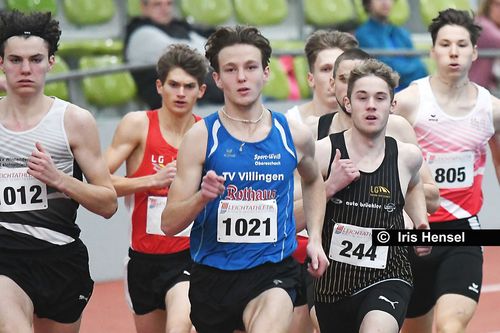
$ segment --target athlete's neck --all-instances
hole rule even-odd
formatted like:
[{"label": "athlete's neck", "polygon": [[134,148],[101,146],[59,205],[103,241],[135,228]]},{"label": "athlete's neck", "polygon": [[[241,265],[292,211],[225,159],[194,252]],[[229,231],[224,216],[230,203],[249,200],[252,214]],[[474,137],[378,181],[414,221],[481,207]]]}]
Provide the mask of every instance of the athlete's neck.
[{"label": "athlete's neck", "polygon": [[252,125],[260,123],[263,119],[265,115],[265,107],[260,103],[256,103],[251,106],[245,107],[239,107],[232,105],[227,104],[223,106],[220,110],[220,115],[224,118],[230,122],[234,123],[238,123],[248,125]]},{"label": "athlete's neck", "polygon": [[337,133],[338,132],[343,131],[348,129],[352,127],[353,123],[352,124],[352,119],[349,113],[345,112],[347,111],[340,110],[333,119],[333,123],[332,124]]},{"label": "athlete's neck", "polygon": [[347,149],[349,153],[349,157],[357,166],[361,170],[367,172],[372,172],[378,168],[384,157],[385,145],[385,130],[376,134],[370,135],[363,133],[355,128],[351,128],[344,133],[345,140]]},{"label": "athlete's neck", "polygon": [[22,131],[35,127],[50,109],[54,100],[53,98],[41,94],[35,96],[23,98],[23,97],[15,95],[8,95],[0,100],[0,122],[7,128],[16,131]]},{"label": "athlete's neck", "polygon": [[319,117],[325,114],[335,111],[333,107],[329,107],[317,99],[319,98],[314,98],[310,101],[299,106],[299,109],[302,119],[306,121],[307,117],[312,116]]},{"label": "athlete's neck", "polygon": [[430,81],[432,86],[442,91],[448,91],[459,94],[465,89],[469,86],[470,82],[467,76],[457,79],[453,79],[447,78],[438,74],[430,77]]},{"label": "athlete's neck", "polygon": [[160,128],[174,135],[178,136],[183,137],[186,132],[190,129],[195,122],[195,119],[192,112],[179,113],[175,113],[166,109],[167,108],[163,108],[158,110],[158,116],[160,124]]}]

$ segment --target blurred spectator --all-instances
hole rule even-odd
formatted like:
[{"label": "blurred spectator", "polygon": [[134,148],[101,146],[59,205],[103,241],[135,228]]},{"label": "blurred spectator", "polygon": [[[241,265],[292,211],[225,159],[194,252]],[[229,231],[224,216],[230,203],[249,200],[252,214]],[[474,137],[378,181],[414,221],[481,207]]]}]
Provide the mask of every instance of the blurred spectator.
[{"label": "blurred spectator", "polygon": [[[138,17],[133,17],[127,25],[125,35],[124,56],[126,61],[133,64],[155,64],[168,45],[176,43],[185,43],[204,54],[204,46],[206,39],[213,30],[195,26],[185,21],[174,17],[175,5],[175,0],[136,0],[141,2],[141,9],[142,15]],[[152,109],[161,108],[161,97],[157,91],[155,83],[157,76],[156,70],[153,66],[151,69],[137,71],[133,71],[132,75],[137,85],[139,97]],[[216,86],[209,72],[206,78],[207,89],[204,98],[199,102],[223,103],[223,94]]]},{"label": "blurred spectator", "polygon": [[[478,40],[477,45],[478,49],[500,49],[500,0],[483,0],[480,5],[476,22],[482,27],[482,31]],[[500,66],[500,57],[495,58],[489,57],[481,57],[472,63],[472,65],[469,76],[472,81],[484,87],[493,91],[499,89],[500,79],[500,74],[497,69],[495,76],[494,64],[497,63],[496,66]]]},{"label": "blurred spectator", "polygon": [[[361,48],[370,49],[414,49],[410,34],[407,30],[389,23],[388,18],[395,0],[362,0],[363,7],[369,17],[366,22],[356,29],[355,34]],[[400,74],[400,82],[396,92],[408,86],[412,81],[423,77],[427,75],[427,71],[423,63],[419,57],[413,56],[381,56],[376,57],[390,66]]]}]

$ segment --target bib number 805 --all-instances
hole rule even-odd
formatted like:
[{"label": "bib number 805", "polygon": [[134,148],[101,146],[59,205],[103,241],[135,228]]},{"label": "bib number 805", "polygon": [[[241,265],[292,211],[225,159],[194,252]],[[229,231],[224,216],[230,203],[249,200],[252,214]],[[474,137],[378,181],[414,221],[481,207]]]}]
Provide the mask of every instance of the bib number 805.
[{"label": "bib number 805", "polygon": [[466,177],[465,171],[465,167],[460,167],[458,168],[451,168],[447,169],[441,168],[436,169],[435,174],[435,181],[438,183],[448,182],[449,183],[460,182],[464,182]]}]

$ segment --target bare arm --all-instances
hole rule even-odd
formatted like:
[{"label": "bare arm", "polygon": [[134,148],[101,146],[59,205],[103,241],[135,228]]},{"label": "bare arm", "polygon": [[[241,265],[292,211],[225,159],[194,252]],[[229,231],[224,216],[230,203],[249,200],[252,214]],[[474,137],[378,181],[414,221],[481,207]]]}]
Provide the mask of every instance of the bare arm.
[{"label": "bare arm", "polygon": [[[204,122],[200,121],[193,126],[187,133],[184,138],[179,149],[177,163],[178,167],[178,171],[169,191],[169,198],[165,209],[162,214],[162,230],[167,235],[174,235],[185,229],[196,217],[203,209],[209,201],[211,201],[224,192],[224,178],[215,174],[215,172],[210,171],[201,179],[202,174],[208,135],[206,126]],[[200,188],[200,181],[203,181]]]},{"label": "bare arm", "polygon": [[[401,186],[403,187],[407,185],[406,191],[402,188],[404,194],[405,193],[405,211],[413,223],[416,229],[430,229],[427,218],[424,195],[422,185],[418,171],[420,169],[422,162],[422,156],[420,150],[415,146],[410,144],[398,143],[398,149],[400,153],[400,158],[398,162],[401,166],[400,171]],[[415,249],[416,254],[420,256],[431,253],[432,246],[416,246]]]},{"label": "bare arm", "polygon": [[410,171],[409,180],[405,197],[405,210],[413,222],[416,228],[419,228],[423,224],[428,224],[422,185],[419,178],[420,177],[418,171],[419,167],[414,166],[422,164],[422,157],[417,155],[416,156],[417,151],[407,151],[402,157],[407,159],[408,169]]},{"label": "bare arm", "polygon": [[40,143],[37,143],[36,148],[28,162],[29,173],[41,181],[65,194],[89,210],[106,218],[110,218],[117,209],[117,202],[116,193],[112,185],[109,173],[101,153],[98,130],[94,119],[88,111],[70,104],[65,114],[64,122],[71,150],[87,181],[81,181],[56,169],[49,154]]},{"label": "bare arm", "polygon": [[315,160],[317,161],[320,172],[323,179],[326,179],[328,175],[328,170],[330,161],[331,151],[331,145],[329,137],[326,137],[322,139],[315,142]]},{"label": "bare arm", "polygon": [[296,171],[294,174],[294,214],[296,225],[296,231],[297,233],[301,231],[306,228],[306,221],[304,213],[303,205],[302,192],[301,179],[299,174]]},{"label": "bare arm", "polygon": [[[322,179],[326,179],[324,182],[326,200],[328,200],[336,193],[356,179],[359,178],[359,171],[349,159],[340,159],[340,151],[337,150],[331,169],[330,175],[327,174],[329,166],[331,153],[331,145],[329,137],[327,137],[315,142],[315,159],[318,165]],[[306,220],[304,214],[303,202],[301,192],[297,193],[299,186],[295,190],[297,194],[294,195],[294,212],[296,220],[296,225],[304,229]]]},{"label": "bare arm", "polygon": [[131,175],[135,172],[142,162],[146,141],[149,122],[144,111],[128,113],[119,124],[116,130],[111,144],[106,151],[106,159],[108,167],[112,175],[111,179],[119,197],[129,194],[148,190],[148,189],[169,187],[175,175],[176,169],[174,162],[162,168],[159,168],[156,174],[139,177],[130,178],[114,174],[119,167],[126,161],[127,167],[127,176]]},{"label": "bare arm", "polygon": [[[297,232],[303,230],[306,226],[306,221],[304,211],[302,196],[302,189],[300,176],[297,171],[294,175],[294,214],[296,221]],[[321,140],[314,142],[315,146],[315,151],[314,158],[318,164],[322,178],[326,178],[326,175],[328,167],[331,145],[330,144],[329,137]]]},{"label": "bare arm", "polygon": [[111,175],[112,182],[119,197],[138,192],[146,191],[152,189],[168,188],[173,181],[176,174],[176,161],[173,161],[157,171],[155,174],[146,176],[129,178],[117,175]]},{"label": "bare arm", "polygon": [[418,88],[416,84],[411,84],[410,86],[399,92],[395,96],[395,105],[393,109],[393,113],[401,116],[409,122],[411,126],[415,123],[418,111],[419,101],[419,92]]},{"label": "bare arm", "polygon": [[303,205],[303,209],[305,217],[309,238],[307,249],[308,255],[311,259],[311,263],[309,267],[309,271],[313,276],[318,277],[324,273],[328,264],[328,260],[322,247],[321,236],[326,204],[324,186],[318,165],[314,159],[315,153],[315,145],[309,131],[307,131],[305,125],[290,121],[290,127],[298,155],[298,163],[297,170],[301,178]]},{"label": "bare arm", "polygon": [[[294,215],[295,219],[296,231],[298,233],[306,228],[306,222],[304,214],[303,205],[302,194],[301,179],[297,169],[294,173]],[[294,118],[291,114],[289,109],[285,114],[288,121]],[[299,116],[302,117],[300,113],[299,111]]]},{"label": "bare arm", "polygon": [[[439,190],[433,178],[427,163],[424,161],[419,171],[420,177],[423,187],[426,203],[427,212],[430,214],[434,213],[440,206],[440,199]],[[412,127],[406,119],[401,116],[395,115],[391,115],[389,118],[387,130],[387,135],[396,138],[396,139],[405,143],[410,143],[418,146],[416,135]]]}]

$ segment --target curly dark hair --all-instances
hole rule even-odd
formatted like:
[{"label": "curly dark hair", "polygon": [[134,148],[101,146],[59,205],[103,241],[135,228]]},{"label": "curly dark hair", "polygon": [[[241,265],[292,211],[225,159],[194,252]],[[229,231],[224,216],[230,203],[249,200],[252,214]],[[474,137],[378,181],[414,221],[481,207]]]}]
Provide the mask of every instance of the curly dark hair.
[{"label": "curly dark hair", "polygon": [[218,55],[221,50],[226,47],[238,44],[243,44],[252,45],[258,48],[261,52],[263,69],[268,66],[272,50],[268,39],[263,36],[258,29],[254,27],[237,25],[236,27],[220,27],[209,37],[205,46],[206,56],[215,72],[219,72],[220,68],[219,67]]},{"label": "curly dark hair", "polygon": [[447,25],[455,25],[460,26],[464,28],[469,32],[472,45],[477,45],[477,41],[481,32],[482,28],[474,22],[474,14],[467,11],[450,8],[439,12],[438,16],[433,19],[431,24],[429,25],[428,30],[431,35],[433,45],[435,45],[438,33],[441,28]]},{"label": "curly dark hair", "polygon": [[8,10],[0,12],[0,56],[4,56],[5,43],[10,37],[17,36],[22,36],[26,38],[30,36],[37,36],[43,39],[47,42],[49,56],[54,55],[58,48],[58,44],[61,34],[58,21],[53,19],[51,12],[35,12],[27,14],[15,10],[9,11]]}]

